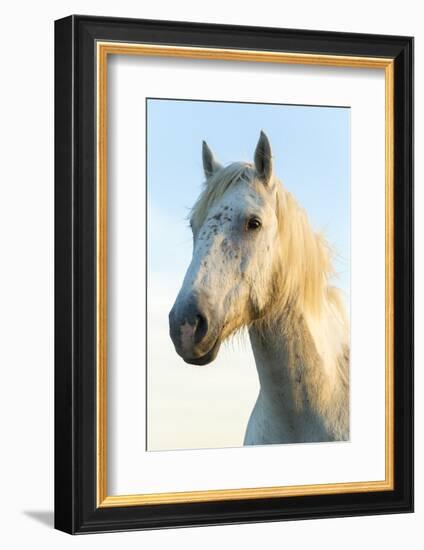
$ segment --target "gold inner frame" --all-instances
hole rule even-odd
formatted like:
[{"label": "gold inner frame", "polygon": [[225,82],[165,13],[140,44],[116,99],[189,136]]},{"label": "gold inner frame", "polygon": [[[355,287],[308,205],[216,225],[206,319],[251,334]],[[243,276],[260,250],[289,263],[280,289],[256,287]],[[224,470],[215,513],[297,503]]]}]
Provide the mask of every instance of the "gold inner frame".
[{"label": "gold inner frame", "polygon": [[[393,134],[394,114],[394,59],[382,58],[322,55],[244,50],[172,46],[98,41],[96,45],[97,65],[97,256],[97,426],[97,507],[109,507],[245,499],[383,491],[394,490],[394,411],[393,407],[394,385],[393,356],[394,352],[394,142]],[[304,485],[209,490],[184,492],[138,494],[109,496],[107,490],[107,63],[109,55],[132,55],[258,62],[381,69],[385,71],[385,280],[386,287],[385,300],[385,455],[385,480],[373,481]]]}]

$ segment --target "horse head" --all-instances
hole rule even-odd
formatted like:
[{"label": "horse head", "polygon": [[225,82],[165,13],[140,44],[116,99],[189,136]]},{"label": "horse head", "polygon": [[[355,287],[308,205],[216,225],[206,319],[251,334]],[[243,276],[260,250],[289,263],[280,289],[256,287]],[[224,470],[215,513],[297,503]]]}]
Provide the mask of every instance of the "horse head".
[{"label": "horse head", "polygon": [[270,142],[262,131],[254,155],[254,163],[237,162],[224,167],[217,161],[207,144],[203,141],[203,166],[206,179],[204,188],[192,210],[190,220],[193,236],[193,254],[180,291],[169,315],[170,334],[178,354],[188,363],[198,365],[208,364],[216,358],[222,342],[236,331],[260,318],[270,299],[269,289],[274,269],[279,222],[277,215],[278,192],[279,182],[274,178]]}]

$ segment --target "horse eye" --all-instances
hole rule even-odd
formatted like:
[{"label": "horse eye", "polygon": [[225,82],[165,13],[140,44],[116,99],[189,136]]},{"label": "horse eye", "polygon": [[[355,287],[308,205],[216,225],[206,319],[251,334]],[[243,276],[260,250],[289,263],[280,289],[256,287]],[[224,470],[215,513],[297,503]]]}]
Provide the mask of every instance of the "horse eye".
[{"label": "horse eye", "polygon": [[249,219],[247,223],[247,229],[250,230],[258,230],[261,226],[262,225],[261,222],[258,218],[254,217],[253,217]]}]

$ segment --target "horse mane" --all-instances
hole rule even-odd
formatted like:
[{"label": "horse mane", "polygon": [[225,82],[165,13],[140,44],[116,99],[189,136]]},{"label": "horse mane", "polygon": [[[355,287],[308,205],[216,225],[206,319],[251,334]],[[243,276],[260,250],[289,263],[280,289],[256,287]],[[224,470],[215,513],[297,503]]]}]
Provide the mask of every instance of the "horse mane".
[{"label": "horse mane", "polygon": [[305,210],[299,205],[290,192],[283,188],[281,182],[277,180],[278,189],[277,194],[277,216],[279,228],[281,250],[278,258],[279,264],[275,270],[275,294],[271,303],[280,310],[288,304],[297,305],[299,309],[316,315],[320,315],[324,301],[332,298],[332,294],[327,292],[330,278],[334,273],[331,261],[331,248],[322,234],[314,233]]},{"label": "horse mane", "polygon": [[[307,215],[294,198],[275,176],[274,181],[277,186],[277,215],[280,237],[280,250],[276,257],[277,264],[274,270],[274,277],[269,302],[266,309],[266,315],[273,317],[279,314],[287,305],[296,306],[301,310],[306,310],[315,315],[319,315],[324,302],[329,299],[343,313],[343,304],[329,286],[329,279],[334,273],[331,261],[331,249],[324,237],[320,234],[314,232],[309,222]],[[204,222],[210,209],[225,193],[235,183],[243,182],[250,186],[255,185],[256,172],[252,164],[245,162],[234,162],[215,172],[206,182],[200,195],[190,212],[191,222],[194,228],[199,228]],[[256,182],[257,186],[264,183]]]}]

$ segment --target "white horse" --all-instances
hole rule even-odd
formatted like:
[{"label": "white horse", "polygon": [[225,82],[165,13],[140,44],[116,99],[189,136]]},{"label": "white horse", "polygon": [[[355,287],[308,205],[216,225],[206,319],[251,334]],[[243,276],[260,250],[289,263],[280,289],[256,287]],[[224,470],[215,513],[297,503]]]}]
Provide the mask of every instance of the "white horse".
[{"label": "white horse", "polygon": [[349,328],[340,291],[328,284],[332,273],[329,247],[322,237],[313,232],[305,213],[273,173],[271,149],[267,136],[262,131],[254,156],[254,164],[238,162],[222,167],[215,159],[207,144],[203,141],[203,163],[206,180],[204,188],[191,212],[191,225],[194,239],[193,256],[181,289],[170,313],[170,334],[178,354],[189,364],[204,365],[214,360],[223,341],[243,327],[248,328],[260,382],[260,391],[248,423],[244,441],[244,445],[252,445],[347,440],[349,436]]}]

